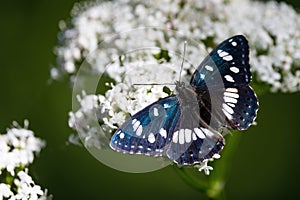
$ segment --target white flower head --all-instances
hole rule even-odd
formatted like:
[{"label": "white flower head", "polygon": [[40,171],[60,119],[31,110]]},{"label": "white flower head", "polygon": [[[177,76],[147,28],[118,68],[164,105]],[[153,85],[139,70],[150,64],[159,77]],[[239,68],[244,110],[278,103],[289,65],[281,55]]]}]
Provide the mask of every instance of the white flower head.
[{"label": "white flower head", "polygon": [[[11,199],[9,200],[20,199],[45,200],[47,199],[47,191],[43,192],[40,186],[35,184],[32,178],[28,173],[28,165],[32,163],[34,159],[35,154],[38,154],[41,150],[46,144],[46,142],[34,136],[34,132],[28,129],[29,122],[25,119],[23,128],[17,122],[13,122],[13,127],[8,129],[6,134],[0,134],[0,172],[1,176],[0,189],[0,199]],[[7,181],[5,176],[9,177],[10,182],[5,182]],[[9,173],[2,173],[7,172]]]},{"label": "white flower head", "polygon": [[[167,30],[171,29],[179,32],[187,37],[192,38],[208,49],[232,35],[239,33],[246,35],[250,44],[252,69],[255,81],[271,86],[271,91],[295,92],[300,90],[299,70],[300,62],[300,55],[299,51],[300,45],[300,15],[290,6],[284,3],[278,3],[274,1],[264,2],[245,0],[241,1],[233,0],[229,1],[223,0],[207,0],[201,1],[193,0],[188,2],[160,0],[148,1],[133,0],[133,1],[103,1],[81,5],[77,3],[72,12],[73,19],[70,26],[64,22],[59,22],[62,32],[59,37],[60,43],[56,50],[58,68],[51,69],[52,78],[57,78],[64,74],[75,75],[79,67],[78,64],[89,55],[93,54],[88,61],[96,72],[103,72],[105,62],[106,64],[120,55],[124,49],[131,49],[136,46],[147,47],[159,46],[170,51],[177,43],[178,38],[171,33],[167,34],[157,29],[141,29],[124,38],[116,37],[113,41],[109,40],[113,35],[139,27],[156,27]],[[192,60],[200,62],[203,57],[201,49],[188,49],[187,54],[195,58]],[[115,48],[106,48],[110,41]],[[118,66],[114,66],[114,72],[118,73]],[[103,49],[99,49],[99,43],[103,43]]]},{"label": "white flower head", "polygon": [[18,178],[14,179],[14,183],[17,187],[17,194],[13,197],[16,199],[27,199],[38,200],[45,199],[45,193],[47,192],[44,193],[39,185],[35,185],[34,181],[32,180],[31,176],[28,175],[28,169],[23,170],[25,171],[21,171],[17,173]]},{"label": "white flower head", "polygon": [[0,183],[0,200],[2,200],[4,198],[8,199],[10,196],[13,196],[13,193],[10,189],[10,185],[2,183]]},{"label": "white flower head", "polygon": [[6,134],[1,134],[0,137],[0,173],[5,169],[13,175],[16,173],[14,171],[16,167],[26,166],[33,162],[34,158],[34,154],[36,154],[40,152],[42,148],[46,145],[45,141],[35,137],[33,131],[27,129],[28,125],[25,120],[25,126],[26,127],[22,128],[14,122],[15,127],[8,129]]}]

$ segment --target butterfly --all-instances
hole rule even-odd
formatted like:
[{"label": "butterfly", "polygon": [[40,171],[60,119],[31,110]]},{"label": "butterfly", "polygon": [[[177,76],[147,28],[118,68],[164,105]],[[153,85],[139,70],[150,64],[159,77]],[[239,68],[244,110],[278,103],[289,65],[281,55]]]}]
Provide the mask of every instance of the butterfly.
[{"label": "butterfly", "polygon": [[154,156],[166,156],[174,162],[180,165],[193,165],[202,162],[207,159],[213,158],[215,154],[219,154],[225,145],[225,139],[221,133],[223,129],[228,128],[240,130],[244,130],[254,123],[257,114],[258,106],[258,100],[256,94],[250,86],[251,76],[249,61],[249,48],[247,39],[242,35],[236,35],[222,42],[214,49],[209,54],[201,63],[192,76],[189,84],[179,81],[175,82],[175,94],[168,96],[157,101],[146,107],[132,116],[115,132],[110,141],[110,147],[115,151],[132,154],[140,154]]}]

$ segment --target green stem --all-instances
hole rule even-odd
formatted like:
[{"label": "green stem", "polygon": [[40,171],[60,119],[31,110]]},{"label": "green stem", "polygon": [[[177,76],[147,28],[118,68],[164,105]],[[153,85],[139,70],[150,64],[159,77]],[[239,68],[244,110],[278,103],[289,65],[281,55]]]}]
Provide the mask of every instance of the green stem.
[{"label": "green stem", "polygon": [[235,133],[235,131],[232,131],[232,136],[227,136],[227,142],[219,160],[214,161],[214,169],[211,174],[207,179],[201,179],[193,174],[192,174],[190,170],[185,167],[178,168],[176,165],[175,169],[182,179],[190,186],[197,190],[206,195],[208,199],[213,200],[225,200],[225,186],[227,178],[231,168],[233,158],[240,141],[241,137],[241,133]]},{"label": "green stem", "polygon": [[190,186],[195,189],[204,193],[205,193],[209,186],[207,180],[205,181],[198,178],[191,174],[188,168],[186,167],[179,167],[175,165],[173,165],[176,171],[183,180],[185,182]]},{"label": "green stem", "polygon": [[224,192],[226,181],[230,172],[231,167],[234,156],[239,144],[242,135],[236,131],[232,131],[232,135],[231,136],[227,136],[226,141],[227,141],[223,151],[221,154],[221,156],[220,160],[215,161],[214,166],[214,170],[209,178],[209,182],[210,186],[208,192],[207,190],[207,194],[210,198],[215,199],[225,199],[225,194]]}]

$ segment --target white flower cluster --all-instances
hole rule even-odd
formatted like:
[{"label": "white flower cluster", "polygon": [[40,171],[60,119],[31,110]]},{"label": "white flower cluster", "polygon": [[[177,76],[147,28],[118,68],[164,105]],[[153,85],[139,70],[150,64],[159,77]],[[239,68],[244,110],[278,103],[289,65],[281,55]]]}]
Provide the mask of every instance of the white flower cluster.
[{"label": "white flower cluster", "polygon": [[[4,199],[15,200],[19,199],[46,200],[47,198],[47,190],[43,191],[39,185],[35,185],[34,181],[32,179],[28,174],[27,166],[32,163],[34,159],[34,155],[40,152],[45,145],[45,141],[35,137],[33,132],[30,130],[28,130],[28,121],[24,121],[24,128],[21,128],[15,121],[13,128],[8,129],[6,134],[0,134],[0,173],[1,177],[0,182],[0,200]],[[13,181],[6,181],[11,180]]]},{"label": "white flower cluster", "polygon": [[[104,140],[103,135],[106,139],[110,138],[110,134],[125,122],[126,117],[128,117],[128,113],[132,115],[146,106],[160,98],[166,97],[168,94],[163,89],[165,85],[156,85],[158,86],[148,85],[129,87],[135,83],[160,83],[162,75],[165,82],[172,83],[173,80],[178,79],[179,74],[175,70],[177,67],[169,63],[162,64],[158,65],[156,59],[155,61],[146,63],[144,62],[137,62],[125,64],[122,71],[115,70],[117,64],[113,64],[107,69],[107,73],[111,75],[114,74],[116,78],[121,81],[117,83],[108,85],[111,87],[104,95],[93,95],[95,94],[87,95],[83,92],[82,96],[77,96],[80,103],[80,109],[69,113],[69,126],[80,133],[85,146],[94,146],[100,149],[103,144],[99,142]],[[69,138],[69,142],[78,144],[78,137],[72,134]],[[162,74],[154,74],[151,70],[158,70],[162,71]],[[94,120],[97,119],[100,121],[101,126],[94,125],[100,122]],[[142,68],[147,64],[148,68]]]},{"label": "white flower cluster", "polygon": [[28,200],[26,199],[35,200],[47,200],[51,199],[51,197],[47,197],[47,190],[43,191],[39,185],[35,185],[34,181],[33,181],[31,176],[28,175],[28,170],[26,167],[24,171],[19,171],[17,174],[17,178],[16,176],[13,183],[17,188],[17,194],[14,194],[11,189],[11,185],[3,183],[0,183],[0,200],[4,199],[3,198],[11,200]]},{"label": "white flower cluster", "polygon": [[78,134],[72,135],[69,136],[69,142],[74,144],[81,145],[80,138],[81,140],[84,144],[84,146],[88,147],[92,147],[101,148],[103,144],[99,142],[104,140],[106,139],[102,137],[106,135],[98,128],[97,116],[95,114],[98,109],[99,111],[99,101],[98,96],[94,95],[86,95],[83,91],[83,93],[82,97],[78,96],[78,100],[80,103],[81,108],[75,112],[70,112],[69,115],[69,121],[68,123],[71,128],[77,131]]},{"label": "white flower cluster", "polygon": [[[300,90],[300,15],[290,6],[284,3],[278,3],[274,1],[262,2],[246,0],[221,0],[185,1],[177,0],[173,1],[167,0],[142,1],[137,0],[120,0],[114,1],[90,3],[85,5],[79,4],[74,6],[71,27],[64,22],[59,23],[62,30],[60,37],[60,44],[56,49],[58,67],[51,70],[52,77],[56,78],[65,73],[75,75],[79,67],[78,64],[93,52],[97,51],[88,60],[95,72],[102,72],[106,64],[112,60],[126,49],[130,50],[138,44],[145,47],[152,46],[158,46],[164,49],[174,49],[178,46],[177,37],[167,36],[160,31],[150,30],[129,35],[121,40],[117,38],[113,41],[114,49],[98,46],[100,42],[111,42],[111,36],[139,27],[156,27],[178,31],[187,37],[193,39],[208,49],[232,35],[239,33],[245,34],[250,41],[252,69],[254,73],[254,80],[259,83],[264,83],[270,86],[272,91],[294,92]],[[192,61],[199,64],[204,55],[199,49],[192,49],[187,55],[193,54]]]}]

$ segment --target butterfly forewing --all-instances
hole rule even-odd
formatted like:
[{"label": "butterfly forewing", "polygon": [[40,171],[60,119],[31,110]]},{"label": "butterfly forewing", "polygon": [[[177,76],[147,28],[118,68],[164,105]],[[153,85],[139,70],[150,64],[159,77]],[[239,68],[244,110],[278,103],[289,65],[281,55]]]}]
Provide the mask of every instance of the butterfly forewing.
[{"label": "butterfly forewing", "polygon": [[174,96],[169,96],[154,103],[148,106],[140,111],[134,115],[123,124],[116,132],[113,136],[110,143],[111,148],[115,150],[120,151],[124,153],[136,154],[155,155],[153,156],[161,155],[168,144],[169,144],[171,136],[180,115],[180,111],[178,99]]},{"label": "butterfly forewing", "polygon": [[[251,75],[249,61],[249,48],[248,43],[245,37],[241,35],[238,35],[233,37],[226,40],[220,44],[204,59],[194,73],[191,79],[190,83],[192,87],[205,87],[209,85],[210,88],[214,88],[227,87],[233,87],[235,86],[249,84],[251,79]],[[220,81],[219,76],[221,76],[222,81]]]}]

